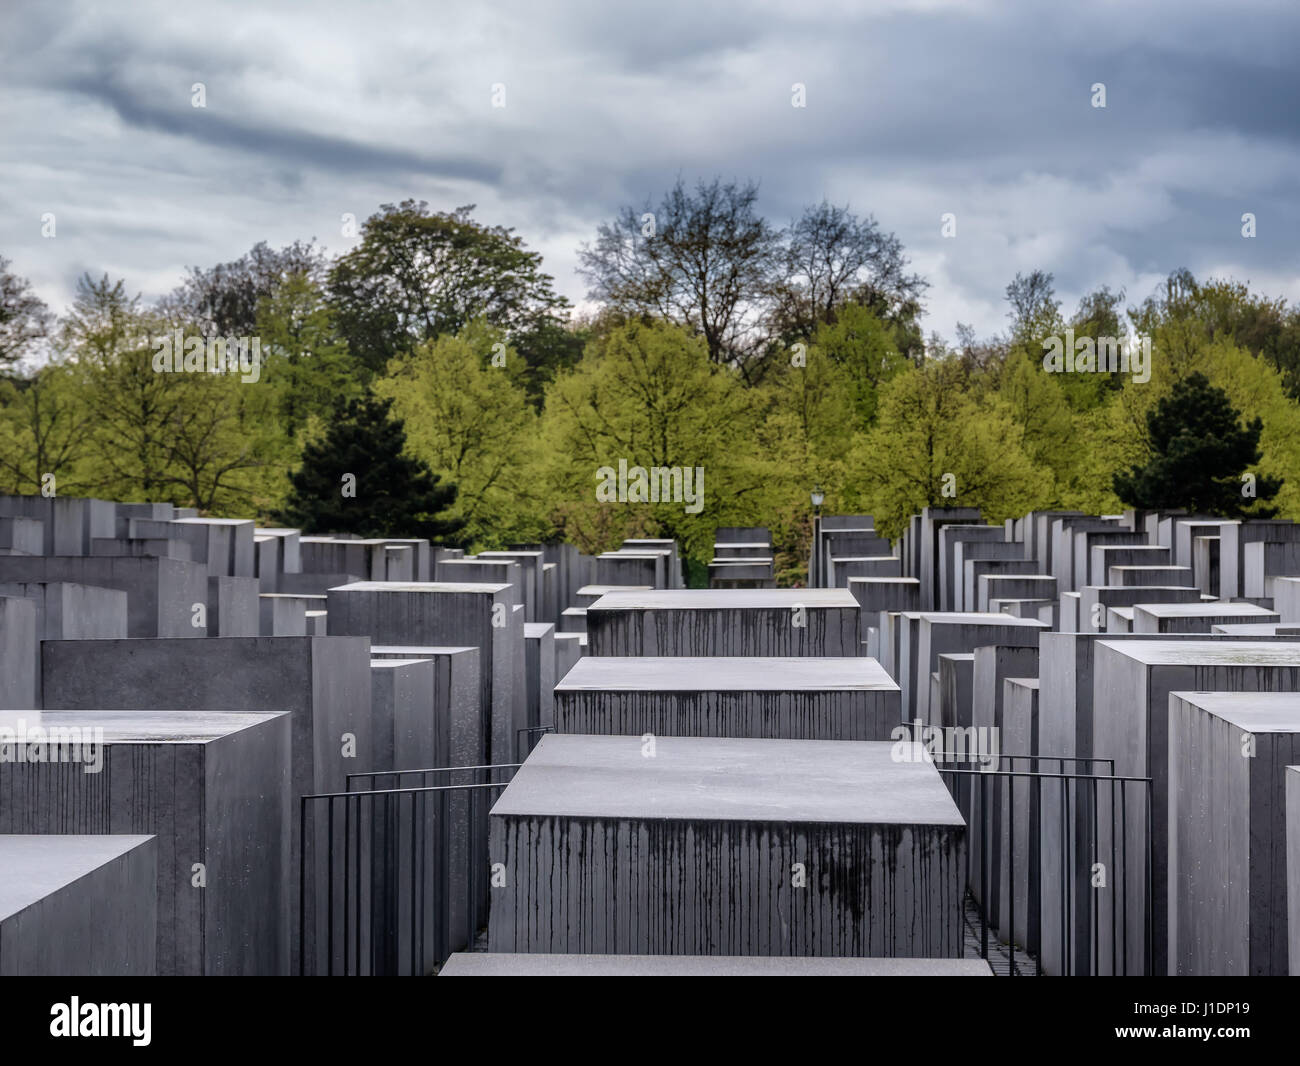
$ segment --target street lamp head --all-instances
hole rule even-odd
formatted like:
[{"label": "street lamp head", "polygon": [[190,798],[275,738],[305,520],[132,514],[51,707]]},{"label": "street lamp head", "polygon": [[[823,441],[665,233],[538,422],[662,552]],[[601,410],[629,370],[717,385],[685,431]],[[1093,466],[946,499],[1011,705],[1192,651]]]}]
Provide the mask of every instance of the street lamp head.
[{"label": "street lamp head", "polygon": [[812,504],[815,508],[819,508],[822,506],[824,499],[824,495],[819,485],[813,489],[811,493],[811,500]]}]

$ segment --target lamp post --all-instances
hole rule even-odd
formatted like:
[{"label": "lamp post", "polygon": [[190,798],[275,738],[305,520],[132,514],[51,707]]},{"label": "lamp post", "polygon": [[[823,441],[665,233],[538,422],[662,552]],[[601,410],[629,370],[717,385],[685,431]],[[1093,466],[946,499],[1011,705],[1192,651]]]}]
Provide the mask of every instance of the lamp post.
[{"label": "lamp post", "polygon": [[822,567],[820,529],[820,509],[824,501],[824,493],[818,484],[812,490],[810,496],[814,511],[812,566],[812,571],[809,576],[809,587],[821,587]]}]

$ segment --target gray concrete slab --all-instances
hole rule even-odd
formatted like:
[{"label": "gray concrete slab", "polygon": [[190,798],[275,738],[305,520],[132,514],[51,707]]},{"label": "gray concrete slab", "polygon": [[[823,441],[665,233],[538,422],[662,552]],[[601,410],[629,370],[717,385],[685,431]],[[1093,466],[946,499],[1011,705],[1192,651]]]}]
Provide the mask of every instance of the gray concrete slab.
[{"label": "gray concrete slab", "polygon": [[526,727],[527,702],[524,684],[524,613],[513,611],[513,587],[506,584],[357,582],[328,590],[328,609],[331,634],[368,635],[375,644],[412,645],[470,645],[480,648],[483,706],[491,708],[489,735],[484,738],[491,763],[515,762],[519,731]]},{"label": "gray concrete slab", "polygon": [[[152,834],[158,838],[157,967],[159,975],[286,975],[289,971],[291,877],[290,825],[289,715],[148,711],[28,711],[27,738],[36,727],[48,731],[41,761],[31,762],[31,744],[14,742],[28,753],[22,761],[0,762],[0,833],[45,834],[71,833]],[[82,757],[95,751],[100,772]]]},{"label": "gray concrete slab", "polygon": [[35,706],[39,688],[36,663],[39,652],[38,609],[34,600],[21,596],[0,596],[0,710]]},{"label": "gray concrete slab", "polygon": [[[1220,640],[1101,640],[1094,651],[1094,754],[1114,758],[1117,775],[1151,777],[1151,940],[1153,944],[1153,973],[1165,973],[1167,965],[1169,814],[1168,729],[1170,691],[1300,691],[1300,643]],[[1146,887],[1145,865],[1133,859],[1124,872],[1129,892],[1124,904],[1129,933],[1128,972],[1141,969],[1141,948],[1146,931],[1144,891]],[[1145,803],[1130,807],[1126,843],[1129,856],[1144,855]],[[1105,943],[1099,961],[1102,973],[1115,964]],[[1109,921],[1109,897],[1102,897],[1103,920]],[[1108,829],[1103,827],[1103,849],[1109,847]],[[1122,863],[1123,853],[1118,847],[1116,863]]]},{"label": "gray concrete slab", "polygon": [[1280,621],[1278,614],[1249,603],[1229,603],[1217,602],[1141,603],[1133,606],[1133,629],[1134,633],[1209,633],[1215,623],[1263,623]]},{"label": "gray concrete slab", "polygon": [[453,955],[442,968],[438,976],[472,977],[483,976],[602,976],[729,977],[855,976],[884,977],[936,976],[993,976],[990,968],[984,960],[873,958],[819,958],[740,956],[617,955],[469,952]]},{"label": "gray concrete slab", "polygon": [[555,688],[556,730],[561,733],[828,740],[888,740],[901,721],[898,687],[875,660],[863,657],[833,658],[791,657],[623,657],[599,656],[580,659]]},{"label": "gray concrete slab", "polygon": [[549,735],[544,738],[492,808],[492,855],[503,873],[492,893],[489,950],[632,954],[797,955],[951,957],[959,955],[965,824],[921,746],[872,743],[659,737],[649,750],[640,737]]},{"label": "gray concrete slab", "polygon": [[857,656],[859,649],[858,601],[845,589],[697,589],[610,593],[586,609],[590,655],[780,656],[807,655],[822,657]]},{"label": "gray concrete slab", "polygon": [[0,976],[43,977],[93,976],[102,977],[152,976],[156,973],[158,841],[150,835],[0,835]]},{"label": "gray concrete slab", "polygon": [[1168,972],[1172,975],[1208,976],[1285,976],[1288,972],[1286,765],[1300,760],[1300,694],[1277,692],[1174,692],[1169,695],[1168,767],[1169,787]]}]

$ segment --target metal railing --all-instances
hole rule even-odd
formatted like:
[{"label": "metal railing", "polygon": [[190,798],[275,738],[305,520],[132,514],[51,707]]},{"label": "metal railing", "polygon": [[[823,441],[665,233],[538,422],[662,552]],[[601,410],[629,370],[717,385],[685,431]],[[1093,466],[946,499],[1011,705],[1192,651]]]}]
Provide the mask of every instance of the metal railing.
[{"label": "metal railing", "polygon": [[487,918],[488,863],[488,810],[520,764],[501,764],[355,773],[347,775],[346,791],[303,796],[300,809],[298,972],[303,975],[423,975],[431,972],[453,952],[469,947]]},{"label": "metal railing", "polygon": [[[1006,972],[1063,975],[1150,974],[1153,954],[1151,891],[1150,778],[1115,775],[1113,760],[1041,755],[999,755],[997,768],[986,767],[980,756],[937,752],[935,763],[967,823],[967,888],[979,920],[977,953],[991,963],[1005,954]],[[962,767],[962,762],[982,762],[979,767]]]}]

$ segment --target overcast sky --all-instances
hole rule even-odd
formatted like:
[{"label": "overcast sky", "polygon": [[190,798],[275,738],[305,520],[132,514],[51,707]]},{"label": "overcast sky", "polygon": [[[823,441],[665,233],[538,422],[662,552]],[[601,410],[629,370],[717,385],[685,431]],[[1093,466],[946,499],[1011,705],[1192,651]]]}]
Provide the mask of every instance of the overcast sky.
[{"label": "overcast sky", "polygon": [[[788,0],[740,5],[674,0],[634,6],[608,2],[378,3],[27,3],[0,0],[0,252],[60,311],[81,272],[108,273],[150,298],[172,289],[187,267],[234,259],[263,238],[274,245],[316,236],[333,253],[352,246],[339,230],[345,212],[363,219],[383,203],[418,197],[440,210],[476,202],[476,219],[515,227],[575,302],[586,288],[574,272],[578,247],[620,204],[656,198],[678,177],[757,179],[763,212],[779,224],[822,197],[874,216],[900,237],[916,269],[931,281],[925,326],[951,338],[959,320],[985,336],[1005,326],[1004,286],[1017,271],[1051,270],[1069,312],[1083,291],[1105,283],[1140,301],[1173,268],[1238,278],[1271,295],[1300,300],[1300,61],[1300,3],[1278,2],[977,3]],[[1242,239],[1243,212],[1257,215],[1258,236]],[[957,215],[956,238],[940,236],[943,213]],[[806,108],[791,107],[793,83],[806,85]],[[1106,108],[1090,106],[1095,82],[1105,83]],[[207,107],[192,107],[193,83],[204,83]],[[42,238],[42,215],[53,212],[57,236]],[[505,84],[505,108],[492,107],[493,83]]]}]

